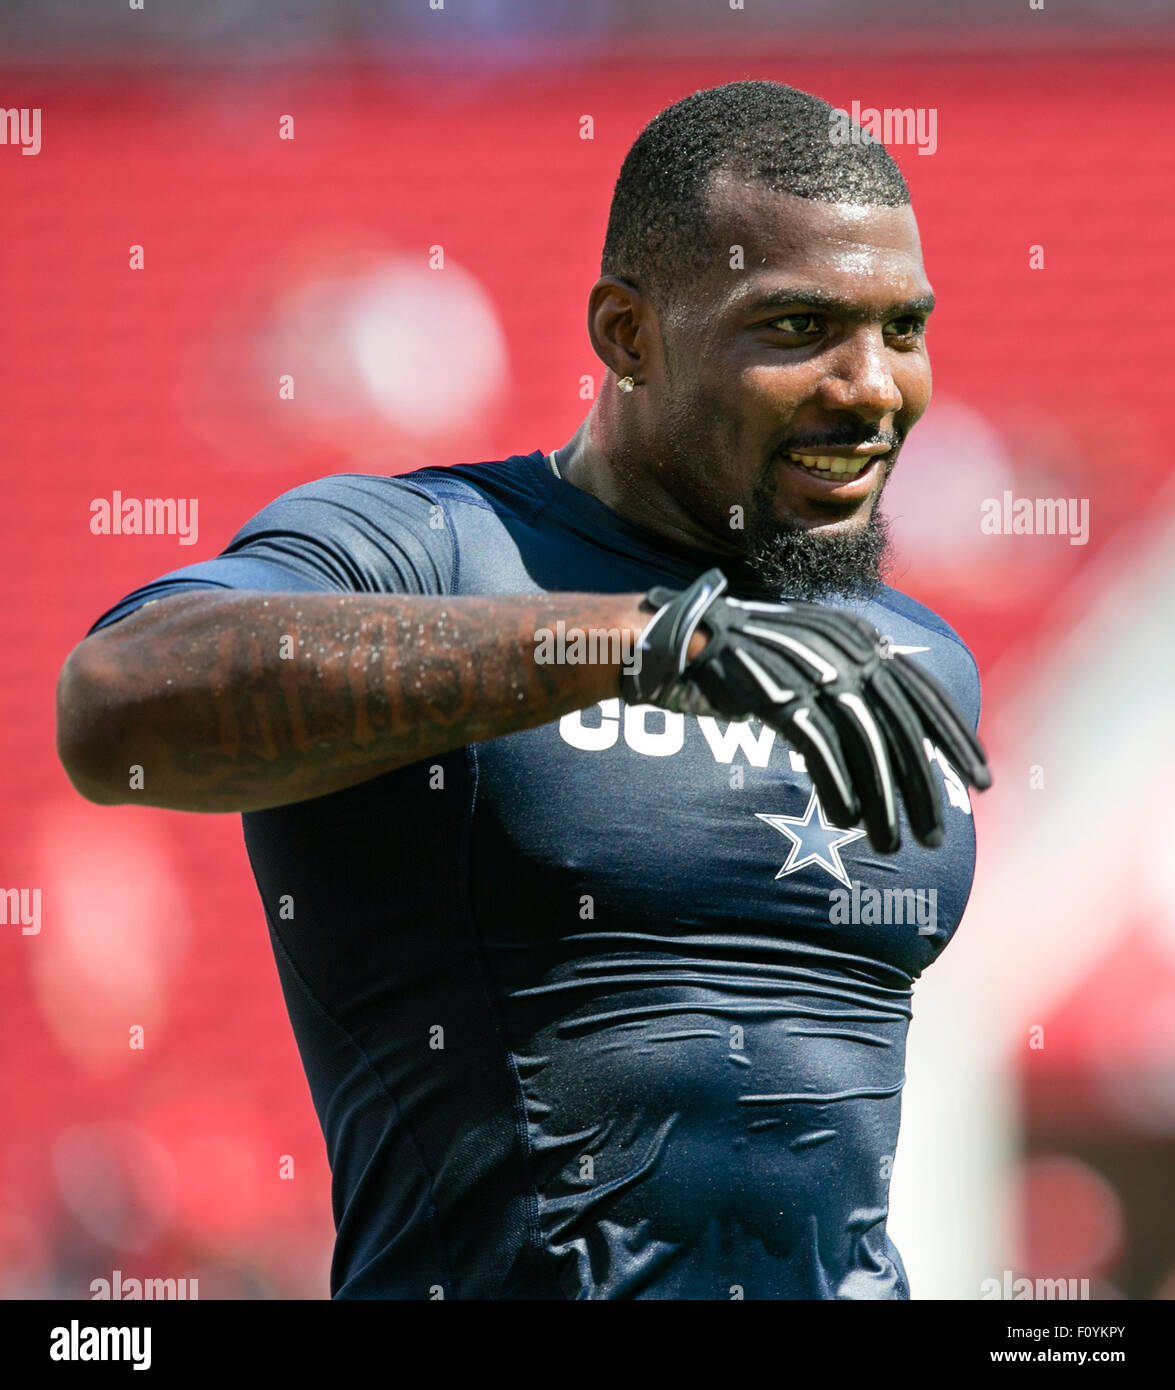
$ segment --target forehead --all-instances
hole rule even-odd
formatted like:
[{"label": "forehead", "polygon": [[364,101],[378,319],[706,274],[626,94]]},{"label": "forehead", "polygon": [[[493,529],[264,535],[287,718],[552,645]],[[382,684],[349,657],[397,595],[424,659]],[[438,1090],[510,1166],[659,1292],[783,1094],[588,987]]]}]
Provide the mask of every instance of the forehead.
[{"label": "forehead", "polygon": [[[722,253],[713,275],[707,275],[699,289],[710,313],[736,307],[777,286],[804,287],[859,304],[864,311],[929,294],[916,221],[910,205],[892,207],[823,202],[781,194],[723,173],[712,179],[707,195],[710,224]],[[729,247],[742,247],[744,272],[731,275]]]}]

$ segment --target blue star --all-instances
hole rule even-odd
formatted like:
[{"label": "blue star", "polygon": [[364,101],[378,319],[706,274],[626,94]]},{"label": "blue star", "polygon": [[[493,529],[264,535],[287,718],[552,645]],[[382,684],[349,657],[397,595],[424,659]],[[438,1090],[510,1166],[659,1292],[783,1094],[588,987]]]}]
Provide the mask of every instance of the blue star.
[{"label": "blue star", "polygon": [[[809,864],[819,865],[847,887],[852,887],[839,853],[841,847],[864,837],[865,833],[862,829],[845,830],[833,825],[827,820],[814,789],[803,817],[756,813],[757,817],[785,835],[793,842],[788,858],[775,876],[777,880],[800,870]],[[818,816],[818,824],[813,824],[813,815]]]}]

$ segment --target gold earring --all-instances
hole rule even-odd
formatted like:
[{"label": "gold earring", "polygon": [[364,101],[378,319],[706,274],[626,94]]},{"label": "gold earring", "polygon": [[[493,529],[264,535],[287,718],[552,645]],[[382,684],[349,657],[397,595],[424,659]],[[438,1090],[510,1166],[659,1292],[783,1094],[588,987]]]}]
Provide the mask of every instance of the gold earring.
[{"label": "gold earring", "polygon": [[630,393],[634,388],[635,382],[631,376],[626,376],[619,379],[617,383],[619,389],[626,393]]}]

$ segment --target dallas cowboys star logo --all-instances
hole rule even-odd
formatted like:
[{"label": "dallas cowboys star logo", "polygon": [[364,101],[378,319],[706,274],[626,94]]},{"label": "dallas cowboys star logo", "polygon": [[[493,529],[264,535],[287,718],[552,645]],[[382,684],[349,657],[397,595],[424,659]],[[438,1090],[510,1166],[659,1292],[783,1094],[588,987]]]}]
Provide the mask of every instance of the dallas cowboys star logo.
[{"label": "dallas cowboys star logo", "polygon": [[756,813],[756,817],[782,833],[793,842],[786,861],[775,876],[777,880],[800,870],[809,864],[817,864],[848,888],[852,885],[839,854],[840,847],[864,837],[865,833],[862,829],[841,829],[828,822],[814,789],[803,817]]}]

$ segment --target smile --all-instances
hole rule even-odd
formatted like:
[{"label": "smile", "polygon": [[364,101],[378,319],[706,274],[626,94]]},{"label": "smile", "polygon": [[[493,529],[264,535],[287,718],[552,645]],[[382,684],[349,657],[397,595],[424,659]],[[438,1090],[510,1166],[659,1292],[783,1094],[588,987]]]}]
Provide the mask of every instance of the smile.
[{"label": "smile", "polygon": [[838,455],[781,451],[776,457],[786,470],[800,494],[811,499],[843,504],[856,503],[869,496],[875,489],[878,477],[883,467],[882,460],[890,454],[845,451]]},{"label": "smile", "polygon": [[787,453],[788,460],[799,464],[821,476],[831,477],[839,475],[854,477],[872,464],[875,456],[861,456],[853,458],[847,458],[840,456],[824,456],[811,454]]}]

